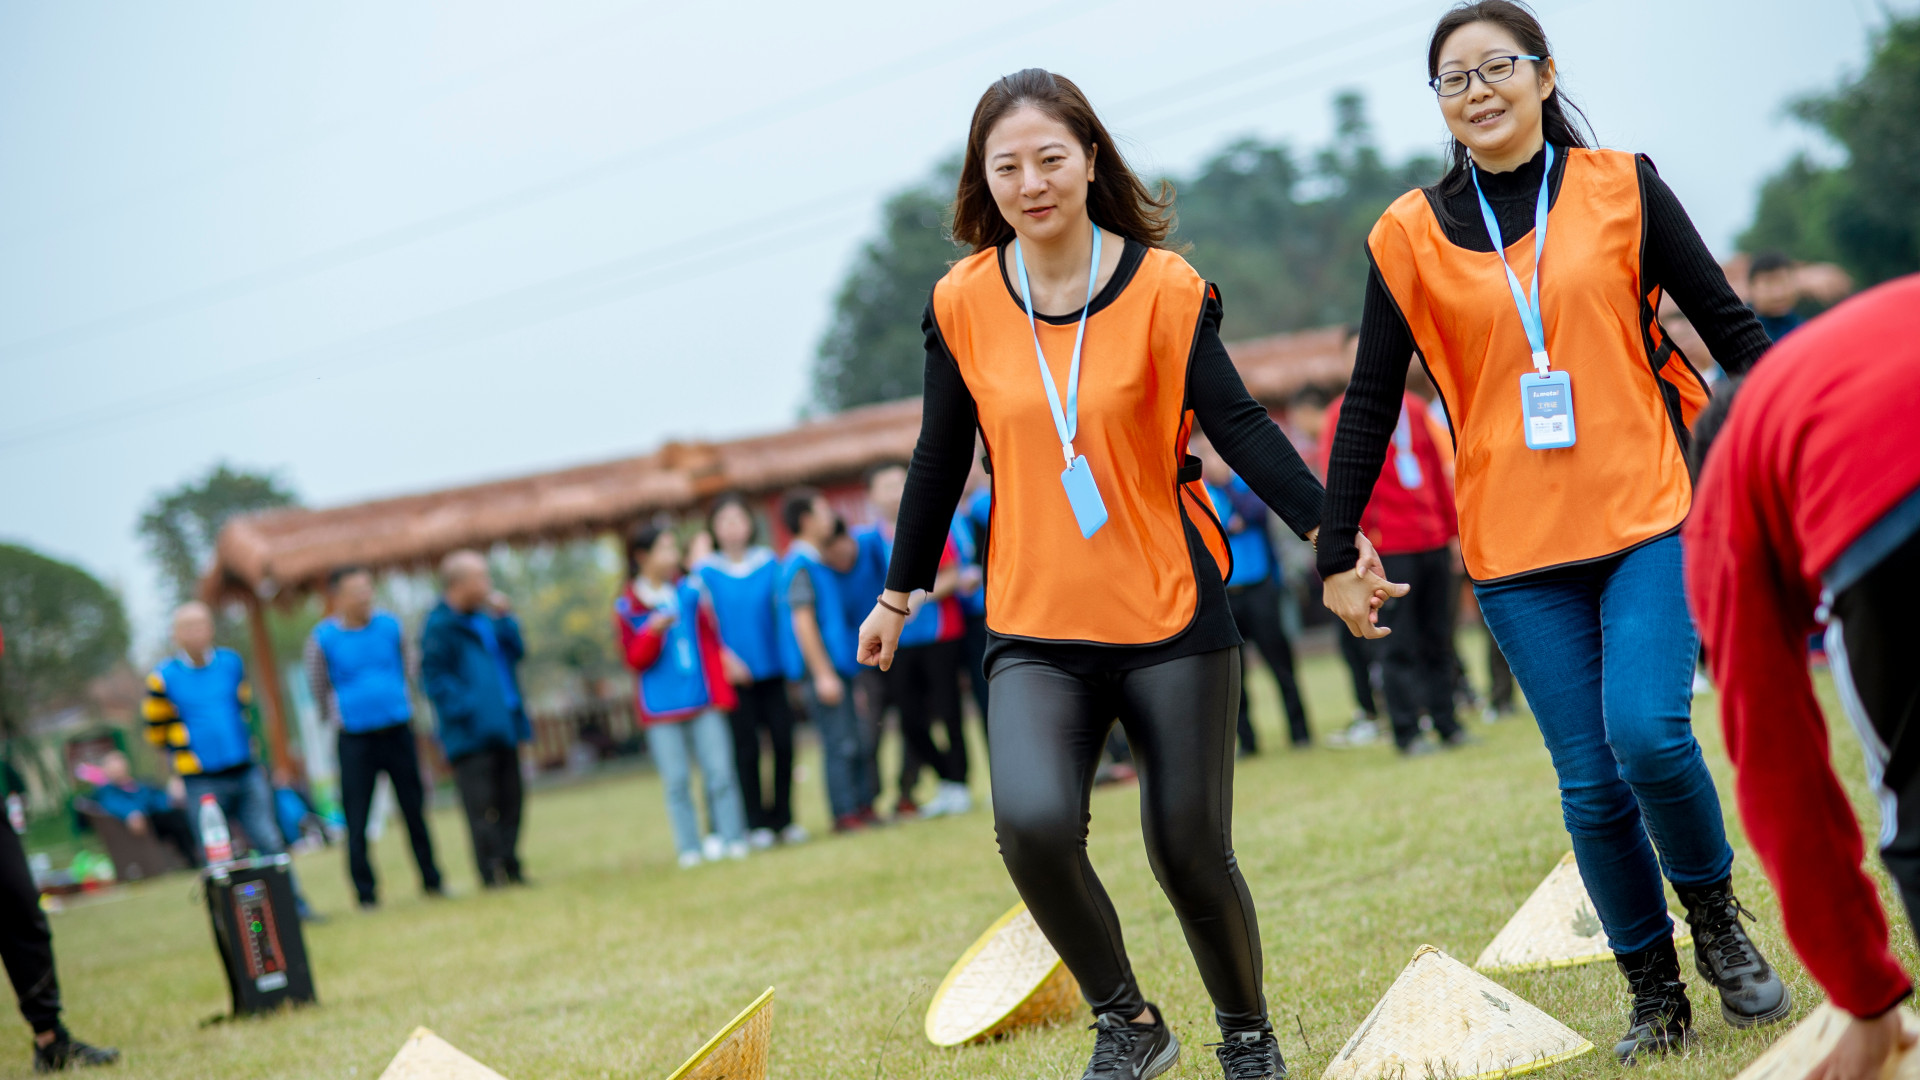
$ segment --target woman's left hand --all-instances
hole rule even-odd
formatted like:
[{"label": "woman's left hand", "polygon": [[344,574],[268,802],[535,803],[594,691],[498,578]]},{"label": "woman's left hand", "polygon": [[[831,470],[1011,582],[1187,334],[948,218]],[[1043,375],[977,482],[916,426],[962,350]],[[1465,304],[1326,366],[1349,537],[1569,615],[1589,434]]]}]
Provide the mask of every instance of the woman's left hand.
[{"label": "woman's left hand", "polygon": [[907,594],[890,590],[881,596],[886,603],[877,603],[860,627],[856,660],[862,665],[876,667],[883,671],[889,670],[907,617],[889,608],[887,603],[902,608],[908,608],[909,598]]}]

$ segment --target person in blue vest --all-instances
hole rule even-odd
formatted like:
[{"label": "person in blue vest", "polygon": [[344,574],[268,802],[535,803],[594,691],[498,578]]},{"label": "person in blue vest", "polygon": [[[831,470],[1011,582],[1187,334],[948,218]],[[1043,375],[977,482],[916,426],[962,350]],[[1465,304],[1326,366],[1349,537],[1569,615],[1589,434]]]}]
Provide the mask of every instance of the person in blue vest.
[{"label": "person in blue vest", "polygon": [[984,583],[985,573],[984,563],[991,512],[991,485],[977,458],[967,491],[956,513],[950,534],[960,558],[961,580],[957,594],[963,619],[962,651],[970,686],[981,720],[982,736],[990,739],[988,682],[985,671],[985,655],[988,642]]},{"label": "person in blue vest", "polygon": [[201,865],[199,848],[186,812],[175,805],[167,792],[141,781],[134,776],[127,755],[115,749],[100,758],[98,784],[89,795],[102,811],[120,820],[137,836],[151,835],[174,848],[193,866]]},{"label": "person in blue vest", "polygon": [[326,724],[336,728],[341,799],[346,823],[349,874],[362,910],[378,907],[377,882],[368,854],[366,831],[378,775],[386,773],[405,822],[424,893],[431,898],[444,895],[425,813],[425,792],[412,724],[413,711],[407,684],[407,661],[401,624],[393,614],[375,609],[373,577],[364,567],[344,567],[329,575],[329,615],[316,625],[306,645],[304,659],[309,688]]},{"label": "person in blue vest", "polygon": [[[959,552],[949,536],[931,591],[911,593],[911,614],[902,631],[894,664],[885,673],[870,667],[862,673],[881,677],[886,686],[886,696],[898,709],[902,745],[896,817],[932,817],[971,811],[972,803],[967,783],[968,765],[959,687],[963,628],[959,602],[954,596],[960,581]],[[893,535],[907,473],[904,465],[885,465],[869,474],[868,498],[876,520],[856,531],[860,563],[859,595],[882,592],[893,549]],[[912,796],[922,769],[931,767],[940,782],[935,797],[919,806]],[[930,734],[936,724],[945,729],[946,747],[937,745]]]},{"label": "person in blue vest", "polygon": [[[745,664],[722,644],[713,606],[696,576],[683,575],[681,546],[670,528],[649,523],[633,532],[626,547],[630,581],[615,602],[615,613],[624,659],[637,674],[636,714],[665,788],[667,810],[680,865],[685,869],[722,858],[743,859],[749,854],[746,820],[737,779],[733,742],[725,712],[738,706],[736,692],[726,676],[726,667]],[[716,833],[702,840],[692,796],[691,770],[696,758],[704,781],[708,814]]]},{"label": "person in blue vest", "polygon": [[[179,651],[148,674],[143,710],[148,739],[163,750],[162,759],[182,778],[190,823],[196,831],[204,862],[205,842],[198,834],[202,800],[211,797],[228,821],[238,823],[254,849],[264,855],[280,855],[285,847],[275,814],[267,772],[257,764],[247,712],[253,700],[243,660],[235,651],[214,645],[215,628],[212,613],[206,605],[195,600],[180,606],[173,615],[172,636]],[[315,918],[295,880],[296,907],[302,921]]]},{"label": "person in blue vest", "polygon": [[518,849],[523,813],[524,791],[518,746],[531,739],[532,732],[517,677],[517,667],[526,649],[508,597],[494,589],[486,559],[476,551],[464,549],[449,554],[441,562],[442,599],[428,615],[421,640],[421,682],[436,715],[438,740],[454,771],[472,839],[475,862],[483,887],[495,888],[526,883]]},{"label": "person in blue vest", "polygon": [[[775,596],[781,574],[780,562],[770,548],[753,543],[757,525],[744,499],[736,493],[719,498],[709,512],[708,525],[716,550],[694,566],[713,605],[738,705],[729,713],[738,778],[752,847],[765,848],[777,841],[796,843],[809,839],[806,829],[793,820],[791,804],[794,719],[780,653],[780,633]],[[761,760],[763,731],[771,753],[771,783],[763,783]]]},{"label": "person in blue vest", "polygon": [[878,823],[872,808],[859,727],[849,685],[858,668],[855,658],[856,638],[848,613],[851,609],[840,578],[826,563],[822,553],[842,524],[823,494],[810,487],[789,491],[782,501],[781,520],[793,538],[787,550],[776,595],[782,667],[787,678],[797,683],[820,737],[829,807],[836,833],[855,831]]},{"label": "person in blue vest", "polygon": [[[1268,507],[1222,458],[1205,436],[1196,434],[1189,449],[1201,459],[1203,480],[1217,515],[1226,529],[1233,567],[1227,584],[1228,604],[1241,635],[1259,651],[1278,684],[1288,722],[1291,744],[1296,750],[1311,747],[1312,738],[1304,705],[1297,686],[1292,650],[1280,617],[1281,570],[1267,527]],[[1241,755],[1258,753],[1257,740],[1250,721],[1243,665],[1238,724]]]}]

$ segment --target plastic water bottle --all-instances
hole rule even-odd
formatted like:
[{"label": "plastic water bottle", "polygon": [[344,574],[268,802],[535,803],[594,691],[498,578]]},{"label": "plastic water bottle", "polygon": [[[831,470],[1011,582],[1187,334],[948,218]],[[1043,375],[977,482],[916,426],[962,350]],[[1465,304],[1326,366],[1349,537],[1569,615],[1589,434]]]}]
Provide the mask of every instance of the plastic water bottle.
[{"label": "plastic water bottle", "polygon": [[226,820],[214,796],[206,793],[200,798],[199,812],[199,828],[207,862],[211,865],[232,861],[233,855],[231,839]]}]

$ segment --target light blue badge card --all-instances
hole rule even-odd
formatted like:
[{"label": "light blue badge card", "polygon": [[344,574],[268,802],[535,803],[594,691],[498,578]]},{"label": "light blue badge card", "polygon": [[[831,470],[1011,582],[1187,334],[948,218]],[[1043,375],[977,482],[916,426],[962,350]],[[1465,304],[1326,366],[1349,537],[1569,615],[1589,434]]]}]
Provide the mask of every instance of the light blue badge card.
[{"label": "light blue badge card", "polygon": [[1083,537],[1090,538],[1108,522],[1108,513],[1085,456],[1080,454],[1061,474],[1061,480]]},{"label": "light blue badge card", "polygon": [[1572,447],[1575,443],[1576,436],[1571,399],[1570,378],[1566,371],[1551,371],[1544,373],[1527,373],[1522,375],[1520,382],[1522,397],[1525,442],[1530,449],[1541,450]]}]

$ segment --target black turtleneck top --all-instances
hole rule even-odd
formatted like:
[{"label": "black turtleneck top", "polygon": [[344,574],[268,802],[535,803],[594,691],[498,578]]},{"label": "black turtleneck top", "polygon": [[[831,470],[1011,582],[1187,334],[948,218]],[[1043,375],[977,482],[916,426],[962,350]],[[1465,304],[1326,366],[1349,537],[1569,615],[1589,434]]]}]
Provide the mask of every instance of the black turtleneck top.
[{"label": "black turtleneck top", "polygon": [[[1397,420],[1408,366],[1416,345],[1376,266],[1369,274],[1355,366],[1331,449],[1317,564],[1323,578],[1351,569],[1358,560],[1354,537],[1380,471]],[[1641,155],[1638,166],[1643,212],[1642,281],[1669,293],[1694,326],[1721,367],[1733,375],[1745,371],[1771,343],[1755,316],[1738,298],[1676,197],[1659,177],[1650,160]],[[1488,173],[1473,166],[1508,245],[1532,233],[1545,149],[1511,173]],[[1470,179],[1446,194],[1434,187],[1426,190],[1450,242],[1477,253],[1494,250]],[[1568,154],[1556,151],[1549,200],[1557,200]]]}]

